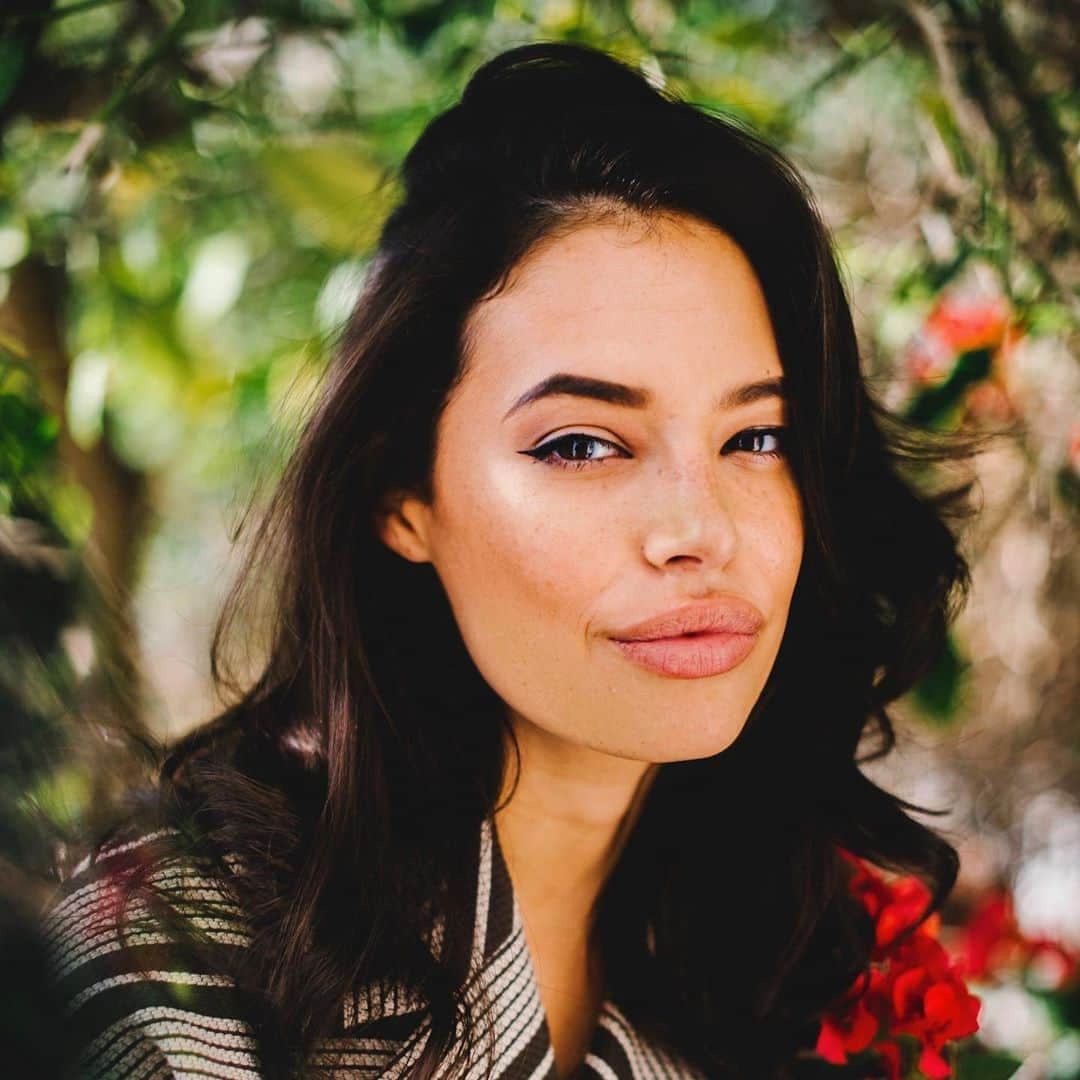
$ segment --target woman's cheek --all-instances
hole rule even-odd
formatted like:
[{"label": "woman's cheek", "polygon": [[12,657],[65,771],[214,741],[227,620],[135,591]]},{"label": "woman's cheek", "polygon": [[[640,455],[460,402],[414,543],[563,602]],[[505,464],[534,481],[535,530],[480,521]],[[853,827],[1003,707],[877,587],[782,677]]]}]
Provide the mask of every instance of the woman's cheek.
[{"label": "woman's cheek", "polygon": [[570,506],[553,499],[536,498],[530,501],[527,515],[514,515],[499,529],[506,542],[499,559],[506,599],[511,602],[515,593],[519,602],[526,607],[528,616],[540,619],[565,619],[568,607],[585,605],[596,581],[603,580],[605,566],[613,550],[609,522],[594,507],[581,503]]},{"label": "woman's cheek", "polygon": [[780,498],[769,500],[760,500],[750,521],[750,526],[755,538],[753,545],[761,557],[765,559],[773,572],[782,575],[786,566],[801,547],[801,525],[798,515],[791,512],[790,504]]},{"label": "woman's cheek", "polygon": [[454,517],[441,523],[438,568],[460,621],[478,634],[488,634],[495,628],[516,627],[512,640],[520,640],[529,633],[525,624],[561,618],[569,599],[581,596],[585,576],[598,564],[602,547],[597,547],[595,531],[582,519],[581,507],[571,510],[534,480],[531,484],[510,470],[489,472],[487,483],[460,489],[454,503]]}]

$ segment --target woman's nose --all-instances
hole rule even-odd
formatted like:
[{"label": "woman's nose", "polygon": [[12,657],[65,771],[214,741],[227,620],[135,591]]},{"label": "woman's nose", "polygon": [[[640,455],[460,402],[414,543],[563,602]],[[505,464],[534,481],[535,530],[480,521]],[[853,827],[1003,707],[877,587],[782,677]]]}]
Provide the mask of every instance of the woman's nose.
[{"label": "woman's nose", "polygon": [[728,492],[724,491],[717,475],[716,459],[662,470],[658,473],[651,498],[643,544],[643,555],[653,565],[661,569],[676,560],[685,560],[708,568],[727,565],[734,553],[737,543],[737,529]]}]

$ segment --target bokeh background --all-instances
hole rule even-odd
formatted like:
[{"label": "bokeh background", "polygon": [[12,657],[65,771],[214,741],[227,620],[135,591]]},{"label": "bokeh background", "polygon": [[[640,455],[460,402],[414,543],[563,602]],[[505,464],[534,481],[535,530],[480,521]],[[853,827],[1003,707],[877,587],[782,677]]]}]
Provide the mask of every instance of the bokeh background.
[{"label": "bokeh background", "polygon": [[149,754],[216,711],[208,660],[213,621],[239,559],[232,541],[247,504],[269,488],[289,451],[345,315],[360,289],[378,228],[397,191],[394,167],[431,117],[454,102],[475,66],[505,47],[541,39],[580,41],[612,51],[682,97],[750,124],[790,155],[810,183],[836,238],[872,390],[888,406],[934,429],[993,432],[986,450],[968,463],[982,511],[963,533],[975,585],[937,669],[894,710],[900,737],[893,754],[864,766],[881,784],[942,815],[928,820],[961,849],[962,871],[941,931],[982,999],[981,1028],[957,1068],[966,1077],[1080,1077],[1077,956],[1080,949],[1080,760],[1077,718],[1078,600],[1075,530],[1080,502],[1080,6],[1073,0],[1005,4],[997,0],[691,0],[266,0],[10,0],[0,23],[0,942],[0,969],[19,972],[23,996],[0,1009],[0,1029],[40,1056],[30,1075],[47,1076],[55,1033],[48,1025],[31,924],[88,828],[147,767]]}]

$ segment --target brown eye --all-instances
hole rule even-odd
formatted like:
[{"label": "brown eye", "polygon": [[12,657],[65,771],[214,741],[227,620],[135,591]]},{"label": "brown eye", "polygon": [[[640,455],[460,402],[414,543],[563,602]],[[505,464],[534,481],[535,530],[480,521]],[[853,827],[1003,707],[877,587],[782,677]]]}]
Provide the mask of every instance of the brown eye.
[{"label": "brown eye", "polygon": [[[749,428],[737,434],[728,445],[739,444],[734,446],[734,450],[751,453],[756,456],[773,458],[782,456],[786,453],[787,429],[783,427]],[[732,452],[726,448],[724,453]]]},{"label": "brown eye", "polygon": [[606,446],[623,453],[622,448],[608,440],[581,433],[569,433],[531,450],[521,451],[539,461],[564,468],[581,468],[591,463],[614,455],[600,455],[591,448],[597,446]]}]

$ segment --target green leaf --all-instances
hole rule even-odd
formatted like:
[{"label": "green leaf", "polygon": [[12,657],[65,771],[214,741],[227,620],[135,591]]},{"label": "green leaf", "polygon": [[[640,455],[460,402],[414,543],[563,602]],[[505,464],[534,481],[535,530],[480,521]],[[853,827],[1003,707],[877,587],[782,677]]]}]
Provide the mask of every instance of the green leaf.
[{"label": "green leaf", "polygon": [[1029,305],[1024,311],[1023,320],[1028,332],[1037,336],[1051,336],[1065,333],[1073,325],[1074,319],[1068,309],[1062,304],[1047,302]]},{"label": "green leaf", "polygon": [[969,388],[986,377],[990,373],[992,353],[990,349],[984,348],[961,353],[952,371],[944,382],[922,389],[905,410],[907,418],[919,424],[937,427],[947,426],[956,408]]},{"label": "green leaf", "polygon": [[1080,476],[1068,463],[1058,468],[1055,479],[1055,487],[1059,496],[1064,504],[1075,511],[1080,511]]},{"label": "green leaf", "polygon": [[768,127],[780,119],[781,105],[771,97],[758,82],[735,74],[699,78],[691,84],[675,78],[669,80],[669,88],[708,109],[732,113],[754,125]]},{"label": "green leaf", "polygon": [[338,252],[363,253],[375,243],[378,227],[397,195],[395,183],[384,178],[381,170],[366,149],[354,139],[335,138],[269,146],[261,155],[261,164],[270,188],[293,212],[297,226],[317,241]]},{"label": "green leaf", "polygon": [[1009,1080],[1023,1063],[1012,1055],[1002,1051],[989,1050],[976,1043],[969,1049],[960,1051],[957,1057],[955,1073],[956,1080]]},{"label": "green leaf", "polygon": [[1063,1030],[1080,1030],[1080,981],[1074,981],[1064,987],[1056,990],[1044,989],[1028,984],[1027,991],[1041,1001],[1046,1008],[1055,1026]]},{"label": "green leaf", "polygon": [[4,106],[16,88],[26,66],[27,50],[27,42],[23,35],[9,33],[0,37],[0,107]]},{"label": "green leaf", "polygon": [[951,633],[946,636],[944,648],[936,664],[913,689],[914,699],[927,718],[940,725],[945,726],[952,722],[957,714],[963,677],[970,666],[969,662],[961,656]]},{"label": "green leaf", "polygon": [[54,447],[59,431],[59,420],[14,394],[0,394],[0,480],[16,483],[42,466]]},{"label": "green leaf", "polygon": [[970,176],[974,173],[975,167],[949,104],[943,94],[935,89],[925,89],[921,96],[921,102],[950,154],[957,170],[961,175]]},{"label": "green leaf", "polygon": [[92,790],[91,777],[78,765],[66,765],[40,779],[19,801],[20,808],[30,812],[37,809],[56,825],[67,828],[84,818]]},{"label": "green leaf", "polygon": [[901,301],[909,301],[915,299],[931,299],[937,296],[966,266],[972,252],[970,243],[962,235],[957,238],[957,246],[955,255],[944,262],[917,265],[898,279],[894,288],[894,297]]}]

